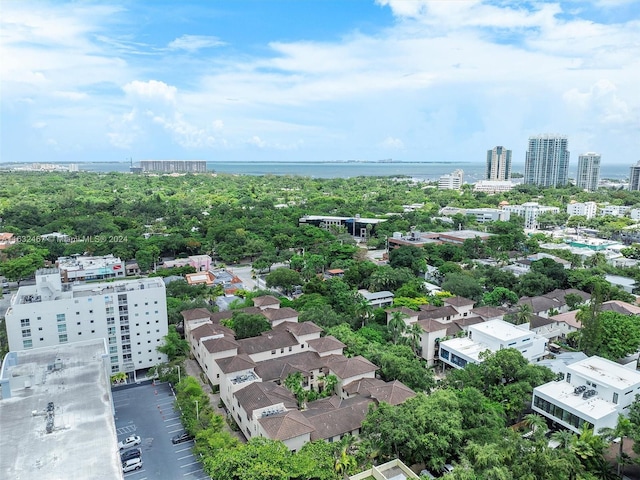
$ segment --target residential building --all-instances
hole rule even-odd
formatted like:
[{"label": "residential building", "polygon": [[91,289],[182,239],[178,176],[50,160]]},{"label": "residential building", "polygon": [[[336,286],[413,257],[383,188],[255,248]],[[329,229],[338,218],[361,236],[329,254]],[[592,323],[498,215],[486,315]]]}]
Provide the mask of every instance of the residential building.
[{"label": "residential building", "polygon": [[591,201],[582,203],[571,201],[567,206],[567,213],[571,216],[577,215],[584,216],[588,219],[595,218],[597,210],[597,206],[596,202]]},{"label": "residential building", "polygon": [[521,205],[504,205],[502,209],[517,215],[524,217],[524,228],[530,230],[538,228],[537,217],[542,213],[550,212],[551,213],[559,213],[559,207],[543,206],[539,205],[538,202],[527,202]]},{"label": "residential building", "polygon": [[417,479],[421,478],[399,459],[395,459],[380,465],[374,466],[357,474],[350,476],[348,480],[398,480]]},{"label": "residential building", "polygon": [[568,140],[566,136],[544,134],[529,137],[525,163],[524,183],[548,187],[563,186],[567,184],[568,180],[568,167],[570,154],[568,150]]},{"label": "residential building", "polygon": [[17,243],[17,239],[14,235],[13,233],[5,232],[0,232],[0,250],[6,249],[7,248]]},{"label": "residential building", "polygon": [[71,282],[95,280],[104,280],[116,278],[124,278],[126,275],[125,263],[118,257],[109,254],[104,256],[79,256],[61,257],[57,259],[56,265],[60,272],[63,282]]},{"label": "residential building", "polygon": [[174,173],[205,173],[207,169],[205,160],[140,160],[140,166],[143,172]]},{"label": "residential building", "polygon": [[534,388],[532,409],[536,412],[576,433],[580,433],[581,427],[586,423],[597,435],[604,428],[615,428],[620,415],[628,416],[628,408],[640,392],[640,373],[633,368],[627,368],[615,362],[597,356],[593,356],[564,366],[563,371],[564,379],[550,382]]},{"label": "residential building", "polygon": [[212,258],[208,255],[205,254],[201,255],[197,255],[189,256],[185,258],[181,258],[173,260],[165,260],[160,267],[165,268],[173,268],[189,266],[195,268],[197,272],[202,272],[210,270],[212,265]]},{"label": "residential building", "polygon": [[636,287],[636,282],[634,278],[617,275],[606,274],[605,279],[611,284],[620,288],[628,293],[632,293]]},{"label": "residential building", "polygon": [[506,192],[510,191],[515,187],[515,183],[511,181],[487,180],[479,180],[474,185],[474,191],[480,192],[484,192],[488,194],[493,194]]},{"label": "residential building", "polygon": [[0,403],[0,424],[2,432],[0,436],[0,478],[56,480],[66,478],[89,478],[99,480],[115,480],[124,478],[118,449],[110,382],[110,366],[105,339],[85,341],[19,351],[10,351],[4,358],[0,372],[0,385],[2,393]]},{"label": "residential building", "polygon": [[550,316],[570,311],[566,301],[566,295],[573,294],[580,296],[585,304],[591,298],[589,294],[580,290],[574,289],[557,289],[543,295],[532,297],[523,297],[518,301],[517,306],[525,305],[529,305],[533,314],[546,318]]},{"label": "residential building", "polygon": [[367,290],[359,290],[359,292],[365,299],[373,308],[385,308],[391,306],[393,302],[394,297],[394,293],[389,291],[370,292]]},{"label": "residential building", "polygon": [[630,167],[629,180],[629,191],[640,191],[640,160],[636,164]]},{"label": "residential building", "polygon": [[464,368],[468,363],[481,363],[480,354],[485,351],[495,352],[507,348],[513,348],[517,350],[530,362],[536,361],[546,355],[547,340],[522,326],[516,326],[502,320],[491,320],[486,322],[469,326],[468,331],[468,336],[450,339],[440,343],[439,348],[439,359],[445,364],[458,369]]},{"label": "residential building", "polygon": [[486,166],[486,180],[503,181],[511,180],[511,169],[512,151],[507,149],[502,146],[497,146],[490,150],[487,151]]},{"label": "residential building", "polygon": [[600,216],[605,216],[610,215],[608,216],[622,217],[631,211],[631,206],[611,205],[606,205],[600,208]]},{"label": "residential building", "polygon": [[373,232],[378,224],[386,221],[386,219],[363,218],[358,214],[353,217],[326,216],[324,215],[305,215],[299,219],[299,226],[304,225],[310,225],[329,230],[336,230],[343,229],[354,237],[365,238]]},{"label": "residential building", "polygon": [[460,169],[456,169],[455,171],[450,174],[446,174],[440,177],[438,181],[438,190],[461,190],[463,183],[464,172]]},{"label": "residential building", "polygon": [[596,191],[598,187],[600,176],[600,167],[601,157],[598,153],[589,152],[579,156],[577,173],[576,178],[576,186],[587,191]]},{"label": "residential building", "polygon": [[472,209],[466,209],[465,214],[469,216],[473,216],[475,218],[476,222],[481,224],[490,222],[499,221],[508,221],[510,217],[510,212],[502,209],[490,208],[474,208]]},{"label": "residential building", "polygon": [[[582,328],[582,324],[578,321],[576,317],[579,310],[571,310],[548,317],[553,323],[548,324],[545,328],[537,329],[536,332],[550,339],[559,338],[564,338],[567,334],[578,330]],[[620,313],[624,315],[640,315],[640,307],[618,300],[604,302],[600,307],[600,311],[612,311]],[[532,320],[531,329],[535,331]]]},{"label": "residential building", "polygon": [[13,297],[5,315],[9,348],[15,351],[66,344],[70,342],[92,339],[107,339],[111,373],[128,372],[134,379],[136,370],[146,369],[167,360],[165,355],[157,351],[168,331],[165,285],[160,277],[78,285],[62,283],[60,270],[52,268],[36,271],[36,285],[21,286]]}]

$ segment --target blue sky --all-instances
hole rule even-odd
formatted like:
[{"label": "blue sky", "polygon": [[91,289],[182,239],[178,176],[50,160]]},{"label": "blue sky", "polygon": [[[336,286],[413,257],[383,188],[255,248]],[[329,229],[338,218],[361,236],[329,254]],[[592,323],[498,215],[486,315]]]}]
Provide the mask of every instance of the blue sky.
[{"label": "blue sky", "polygon": [[311,161],[328,160],[485,161],[486,150],[501,144],[513,150],[514,162],[522,164],[528,136],[543,133],[568,134],[572,166],[582,152],[597,151],[608,164],[633,164],[640,159],[640,0],[549,1],[479,0],[255,0],[78,2],[5,0],[0,13],[0,162],[71,162],[158,159],[204,159],[210,161]]}]

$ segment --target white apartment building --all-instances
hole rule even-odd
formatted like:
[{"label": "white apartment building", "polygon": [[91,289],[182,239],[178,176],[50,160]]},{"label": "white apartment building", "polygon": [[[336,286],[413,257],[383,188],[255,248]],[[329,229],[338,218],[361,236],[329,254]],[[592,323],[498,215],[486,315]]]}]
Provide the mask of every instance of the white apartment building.
[{"label": "white apartment building", "polygon": [[567,213],[571,216],[577,215],[584,216],[588,219],[595,218],[597,210],[597,206],[596,202],[589,201],[582,203],[573,202],[567,205]]},{"label": "white apartment building", "polygon": [[508,348],[513,348],[517,350],[530,362],[537,361],[546,354],[547,339],[521,326],[516,326],[502,320],[492,320],[469,326],[467,337],[454,338],[440,343],[439,352],[439,357],[442,362],[452,367],[460,369],[465,367],[469,363],[481,363],[480,354],[487,350],[493,352]]},{"label": "white apartment building", "polygon": [[13,295],[5,316],[9,347],[13,351],[64,344],[78,341],[102,338],[107,340],[111,373],[124,372],[135,374],[136,370],[145,369],[167,360],[166,356],[157,351],[168,331],[165,284],[160,277],[153,278],[96,283],[82,285],[62,284],[60,269],[40,269],[36,274],[36,284],[32,286],[23,286]]},{"label": "white apartment building", "polygon": [[508,221],[510,218],[510,212],[501,209],[493,208],[476,208],[472,209],[466,209],[465,215],[473,216],[478,223],[484,223],[498,221]]},{"label": "white apartment building", "polygon": [[503,181],[499,180],[480,180],[474,184],[474,191],[483,192],[490,194],[492,194],[511,191],[516,184],[511,181],[507,180]]},{"label": "white apartment building", "polygon": [[629,206],[606,205],[606,206],[601,207],[600,211],[600,215],[603,216],[609,215],[611,216],[620,217],[624,216],[631,211],[631,207]]},{"label": "white apartment building", "polygon": [[576,186],[582,188],[587,191],[596,191],[598,187],[600,176],[600,171],[601,157],[598,153],[589,152],[579,156],[576,180]]},{"label": "white apartment building", "polygon": [[60,272],[63,282],[70,282],[90,280],[104,280],[114,278],[121,278],[125,277],[125,263],[121,259],[110,254],[103,256],[79,256],[61,257],[56,261],[56,265]]},{"label": "white apartment building", "polygon": [[520,205],[506,205],[502,207],[504,210],[523,217],[525,222],[524,229],[538,229],[537,217],[542,213],[548,212],[555,213],[559,213],[559,207],[543,206],[539,205],[538,202],[527,202]]},{"label": "white apartment building", "polygon": [[615,428],[619,414],[627,416],[628,408],[640,392],[640,372],[625,367],[615,362],[595,356],[564,366],[564,380],[553,381],[537,387],[533,390],[533,410],[578,434],[586,421],[596,434],[604,427]]},{"label": "white apartment building", "polygon": [[438,189],[443,190],[458,190],[462,188],[463,182],[464,173],[462,169],[458,169],[450,174],[446,174],[440,177],[438,181]]}]

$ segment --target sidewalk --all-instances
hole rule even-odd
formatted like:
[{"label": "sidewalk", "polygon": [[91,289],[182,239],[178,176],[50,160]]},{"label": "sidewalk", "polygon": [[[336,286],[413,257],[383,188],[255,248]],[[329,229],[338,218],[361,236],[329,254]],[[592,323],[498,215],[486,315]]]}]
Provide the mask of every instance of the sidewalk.
[{"label": "sidewalk", "polygon": [[[185,361],[185,368],[188,375],[196,378],[198,382],[209,397],[210,404],[215,412],[221,415],[226,419],[227,417],[227,413],[224,408],[219,408],[220,397],[219,393],[215,394],[213,393],[209,384],[202,381],[201,376],[202,371],[197,361],[187,358]],[[242,443],[246,443],[246,439],[242,433],[240,432],[233,431],[225,421],[224,426],[225,430],[240,440]]]}]

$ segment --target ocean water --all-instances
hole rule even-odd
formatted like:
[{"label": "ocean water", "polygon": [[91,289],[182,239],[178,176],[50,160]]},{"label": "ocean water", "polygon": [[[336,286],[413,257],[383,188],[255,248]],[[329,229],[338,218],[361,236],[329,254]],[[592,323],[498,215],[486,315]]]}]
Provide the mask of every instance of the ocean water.
[{"label": "ocean water", "polygon": [[[415,179],[432,181],[459,168],[464,171],[464,182],[472,183],[484,178],[485,170],[485,164],[481,162],[393,162],[237,162],[207,162],[207,169],[212,172],[245,175],[285,175],[302,176],[316,178],[351,178],[361,176],[394,177],[410,177]],[[125,162],[77,163],[79,170],[93,172],[129,172],[130,163]],[[630,165],[626,164],[602,164],[601,169],[601,178],[622,180],[628,177]],[[513,164],[512,171],[522,173],[524,169],[524,164]],[[577,164],[569,167],[569,178],[575,178]]]}]

